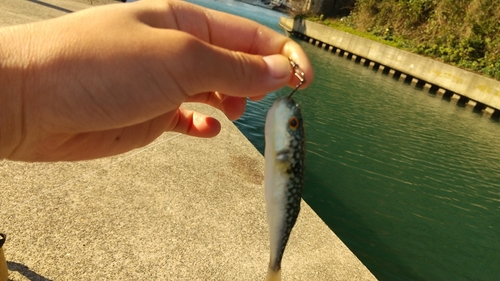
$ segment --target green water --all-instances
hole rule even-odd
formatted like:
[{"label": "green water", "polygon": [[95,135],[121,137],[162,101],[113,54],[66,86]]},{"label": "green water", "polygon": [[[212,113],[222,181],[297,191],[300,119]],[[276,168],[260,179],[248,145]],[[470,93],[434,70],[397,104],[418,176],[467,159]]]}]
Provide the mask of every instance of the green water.
[{"label": "green water", "polygon": [[[316,73],[315,81],[311,87],[295,95],[295,99],[301,103],[306,124],[307,143],[305,200],[367,267],[381,280],[500,280],[500,124],[467,109],[423,92],[369,69],[308,44],[300,42],[312,60]],[[250,103],[245,114],[236,124],[262,153],[264,146],[263,133],[265,112],[276,97],[289,93],[291,89],[284,89],[257,103]],[[277,29],[278,14],[238,2],[224,1],[196,0],[200,4],[251,18]]]},{"label": "green water", "polygon": [[305,199],[321,217],[378,278],[385,280],[500,280],[500,140],[500,125],[451,103],[429,95],[356,64],[310,46],[304,46],[310,55],[318,75],[316,82],[303,96],[308,145]]}]

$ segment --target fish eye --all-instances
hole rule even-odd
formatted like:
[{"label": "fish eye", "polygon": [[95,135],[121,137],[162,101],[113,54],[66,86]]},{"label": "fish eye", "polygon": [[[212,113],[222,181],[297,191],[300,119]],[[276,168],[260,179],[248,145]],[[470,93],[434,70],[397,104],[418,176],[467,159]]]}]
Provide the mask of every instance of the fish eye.
[{"label": "fish eye", "polygon": [[299,124],[299,120],[295,117],[291,117],[288,122],[289,128],[293,130],[296,130],[298,128]]}]

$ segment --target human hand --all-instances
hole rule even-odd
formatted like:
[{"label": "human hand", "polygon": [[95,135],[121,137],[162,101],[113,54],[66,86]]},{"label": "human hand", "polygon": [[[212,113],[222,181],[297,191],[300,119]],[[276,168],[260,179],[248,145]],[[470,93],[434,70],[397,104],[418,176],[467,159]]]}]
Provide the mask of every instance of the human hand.
[{"label": "human hand", "polygon": [[220,123],[213,118],[180,107],[184,101],[203,102],[221,109],[230,119],[237,119],[244,111],[246,98],[259,99],[269,92],[287,85],[294,86],[297,82],[292,76],[288,58],[299,64],[306,75],[306,85],[312,80],[313,72],[307,56],[295,42],[257,23],[234,16],[206,9],[180,1],[140,1],[135,3],[101,6],[43,22],[0,29],[0,104],[0,158],[28,161],[61,161],[90,159],[119,154],[150,143],[165,131],[174,131],[201,137],[213,137],[220,131]]}]

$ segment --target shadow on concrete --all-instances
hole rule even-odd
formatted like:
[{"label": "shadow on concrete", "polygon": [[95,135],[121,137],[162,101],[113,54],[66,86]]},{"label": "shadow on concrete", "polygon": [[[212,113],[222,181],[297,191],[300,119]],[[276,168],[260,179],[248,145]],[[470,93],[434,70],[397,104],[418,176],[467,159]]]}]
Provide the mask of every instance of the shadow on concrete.
[{"label": "shadow on concrete", "polygon": [[31,281],[53,281],[50,279],[46,278],[31,270],[26,265],[15,262],[8,261],[7,264],[9,271],[16,271],[18,272],[26,278]]},{"label": "shadow on concrete", "polygon": [[63,12],[70,13],[74,12],[74,11],[67,9],[54,5],[41,1],[35,0],[27,0],[27,1],[44,6],[50,8],[58,10]]}]

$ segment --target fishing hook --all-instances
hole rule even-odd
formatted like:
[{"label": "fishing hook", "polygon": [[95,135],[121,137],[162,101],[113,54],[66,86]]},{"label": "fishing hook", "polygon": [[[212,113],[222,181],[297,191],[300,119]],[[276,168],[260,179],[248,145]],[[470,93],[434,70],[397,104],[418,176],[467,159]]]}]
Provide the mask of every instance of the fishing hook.
[{"label": "fishing hook", "polygon": [[298,64],[294,62],[290,57],[289,60],[289,61],[292,67],[294,74],[294,75],[299,81],[295,88],[288,96],[288,98],[292,98],[291,97],[306,81],[305,77],[305,73],[301,70]]}]

